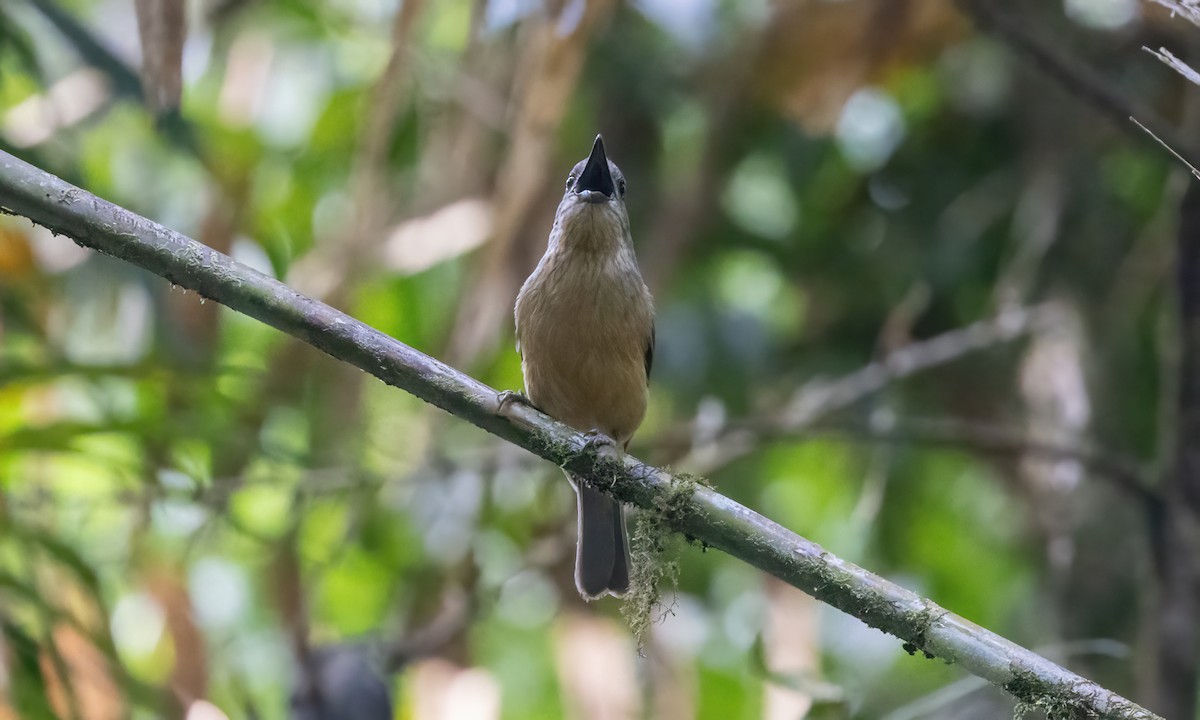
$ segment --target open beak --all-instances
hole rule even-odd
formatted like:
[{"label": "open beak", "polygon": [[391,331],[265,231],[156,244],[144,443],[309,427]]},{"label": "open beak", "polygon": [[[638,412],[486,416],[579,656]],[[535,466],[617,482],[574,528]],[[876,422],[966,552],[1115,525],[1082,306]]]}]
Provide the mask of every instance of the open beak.
[{"label": "open beak", "polygon": [[602,137],[597,134],[591,153],[583,170],[575,184],[575,191],[584,201],[597,203],[609,200],[615,196],[615,187],[604,148]]}]

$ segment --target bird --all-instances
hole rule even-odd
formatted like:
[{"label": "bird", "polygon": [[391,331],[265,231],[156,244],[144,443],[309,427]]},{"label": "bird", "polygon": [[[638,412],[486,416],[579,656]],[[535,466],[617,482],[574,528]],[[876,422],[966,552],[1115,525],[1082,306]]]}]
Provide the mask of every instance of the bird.
[{"label": "bird", "polygon": [[[595,439],[610,439],[622,453],[645,417],[655,340],[653,299],[640,273],[632,241],[626,202],[626,179],[615,163],[608,159],[602,137],[597,135],[589,155],[571,170],[549,234],[546,251],[518,293],[515,306],[516,336],[527,400],[532,406]],[[580,595],[587,600],[624,595],[629,589],[631,563],[622,504],[568,471],[567,476],[577,495],[577,537],[575,582]]]}]

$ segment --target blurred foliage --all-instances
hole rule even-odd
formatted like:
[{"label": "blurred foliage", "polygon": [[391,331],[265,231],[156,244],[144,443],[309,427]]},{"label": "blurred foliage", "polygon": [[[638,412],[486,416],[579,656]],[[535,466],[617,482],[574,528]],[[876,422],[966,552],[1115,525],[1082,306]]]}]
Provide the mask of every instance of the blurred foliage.
[{"label": "blurred foliage", "polygon": [[[0,148],[322,297],[416,348],[447,360],[499,389],[521,386],[510,316],[514,292],[541,252],[564,176],[599,130],[629,180],[633,235],[659,310],[650,414],[632,448],[639,457],[687,470],[740,419],[773,419],[806,380],[851,372],[883,354],[1013,308],[1050,302],[1059,322],[891,384],[836,415],[839,431],[776,436],[705,469],[720,490],[844,556],[1124,693],[1138,695],[1139,613],[1149,597],[1145,516],[1099,468],[958,444],[878,439],[915,416],[997,425],[1030,437],[1104,449],[1149,466],[1162,442],[1162,380],[1176,167],[1160,148],[1106,124],[940,0],[624,2],[414,1],[404,19],[384,0],[193,2],[182,59],[183,93],[179,116],[153,118],[127,86],[140,64],[134,3],[111,0],[8,0],[0,6]],[[683,551],[679,582],[639,657],[612,600],[584,606],[572,591],[574,503],[560,472],[269,329],[12,217],[0,221],[0,718],[218,717],[216,707],[230,717],[284,718],[296,706],[338,656],[378,671],[401,718],[592,718],[606,704],[624,718],[825,718],[1004,717],[1012,702],[834,611],[773,591],[758,573],[716,552]],[[1179,80],[1136,49],[1188,39],[1155,12],[1130,0],[1014,8],[1165,116],[1183,115]],[[771,626],[772,608],[792,608],[811,633]]]}]

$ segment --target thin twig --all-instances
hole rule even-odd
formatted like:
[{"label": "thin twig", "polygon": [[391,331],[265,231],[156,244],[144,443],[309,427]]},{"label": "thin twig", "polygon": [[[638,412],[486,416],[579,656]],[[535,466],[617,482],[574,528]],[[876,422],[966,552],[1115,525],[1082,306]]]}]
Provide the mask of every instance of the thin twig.
[{"label": "thin twig", "polygon": [[1122,697],[944,609],[929,600],[846,561],[687,476],[676,476],[627,456],[616,460],[583,435],[526,405],[512,404],[502,410],[495,390],[325,304],[320,303],[193,240],[81,190],[6,153],[0,152],[0,208],[27,217],[80,243],[133,264],[299,338],[321,350],[571,471],[619,500],[663,512],[674,529],[699,542],[732,555],[875,627],[904,640],[910,648],[961,666],[1014,694],[1025,706],[1052,707],[1061,715],[1151,719],[1157,716]]},{"label": "thin twig", "polygon": [[1200,8],[1195,0],[1149,0],[1152,2],[1168,9],[1175,14],[1179,14],[1194,24],[1200,25]]},{"label": "thin twig", "polygon": [[831,381],[819,379],[806,383],[793,396],[781,418],[784,427],[797,428],[849,406],[886,387],[893,382],[951,362],[969,354],[1017,339],[1045,325],[1053,319],[1053,310],[1048,306],[1036,306],[1031,308],[1014,308],[1005,310],[993,317],[897,349],[858,370]]},{"label": "thin twig", "polygon": [[1149,135],[1171,154],[1187,166],[1192,174],[1198,179],[1200,179],[1200,171],[1179,153],[1133,116],[1128,119]]},{"label": "thin twig", "polygon": [[[955,361],[970,354],[1016,340],[1053,322],[1055,316],[1051,305],[1006,309],[995,316],[932,337],[907,344],[856,370],[833,379],[815,378],[799,387],[782,410],[772,414],[766,423],[774,433],[794,433],[857,403],[897,381]],[[690,468],[703,474],[713,472],[752,451],[758,443],[756,428],[736,424],[719,428],[684,457],[672,460],[672,464]]]},{"label": "thin twig", "polygon": [[1142,46],[1144,50],[1157,58],[1165,64],[1173,69],[1194,84],[1200,85],[1200,74],[1185,62],[1176,56],[1164,47],[1160,47],[1158,51]]}]

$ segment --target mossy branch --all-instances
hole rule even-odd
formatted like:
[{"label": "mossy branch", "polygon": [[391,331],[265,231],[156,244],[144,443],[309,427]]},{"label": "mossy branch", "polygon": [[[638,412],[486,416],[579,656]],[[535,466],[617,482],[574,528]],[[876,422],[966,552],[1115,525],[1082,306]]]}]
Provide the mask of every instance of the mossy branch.
[{"label": "mossy branch", "polygon": [[1052,707],[1059,716],[1151,719],[1157,715],[899,586],[839,558],[763,516],[686,477],[679,478],[627,456],[618,461],[586,444],[587,437],[521,403],[508,403],[501,414],[495,390],[333,308],[312,299],[193,240],[73,186],[6,153],[0,152],[0,209],[26,217],[83,245],[126,261],[285,332],[578,475],[619,499],[664,516],[675,530],[706,545],[724,551],[901,640],[912,650],[953,663],[1013,693],[1024,707]]}]

